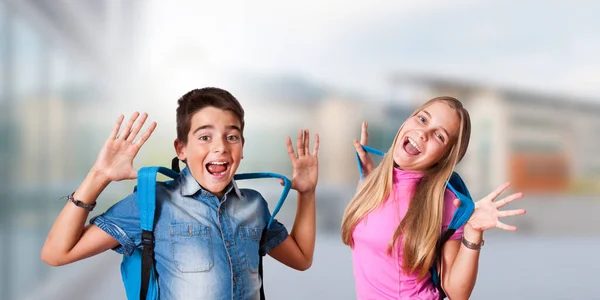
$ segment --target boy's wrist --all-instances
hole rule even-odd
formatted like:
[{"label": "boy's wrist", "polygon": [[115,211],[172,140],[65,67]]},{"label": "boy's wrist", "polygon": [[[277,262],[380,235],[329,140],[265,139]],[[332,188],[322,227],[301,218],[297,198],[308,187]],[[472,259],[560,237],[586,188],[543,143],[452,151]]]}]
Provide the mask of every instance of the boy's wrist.
[{"label": "boy's wrist", "polygon": [[98,171],[94,166],[90,171],[88,174],[88,178],[93,182],[97,184],[106,185],[108,185],[111,181],[106,175]]},{"label": "boy's wrist", "polygon": [[300,197],[307,198],[313,197],[313,199],[316,195],[316,190],[311,190],[309,191],[304,191],[302,192],[298,191],[298,194]]}]

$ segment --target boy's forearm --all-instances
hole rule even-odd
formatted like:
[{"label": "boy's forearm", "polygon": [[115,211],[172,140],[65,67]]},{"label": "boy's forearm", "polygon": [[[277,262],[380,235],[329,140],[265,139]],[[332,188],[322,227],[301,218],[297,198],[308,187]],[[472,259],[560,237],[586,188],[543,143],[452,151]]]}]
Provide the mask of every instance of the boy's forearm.
[{"label": "boy's forearm", "polygon": [[316,228],[316,203],[315,199],[316,195],[314,191],[307,193],[298,193],[296,216],[290,235],[294,240],[303,254],[309,267],[312,262],[315,246]]},{"label": "boy's forearm", "polygon": [[[55,260],[59,257],[68,254],[78,242],[80,238],[86,222],[89,212],[83,208],[77,206],[70,201],[68,201],[63,209],[58,216],[49,233],[42,250],[42,260]],[[92,169],[72,196],[76,199],[86,204],[93,204],[101,192],[107,187],[110,182],[102,175],[97,173]]]},{"label": "boy's forearm", "polygon": [[[468,248],[461,243],[458,253],[451,268],[448,282],[445,288],[446,288],[448,294],[453,300],[468,299],[473,291],[477,278],[480,250],[473,250]],[[467,223],[464,229],[464,236],[467,241],[477,244],[481,243],[483,239],[483,232],[472,229]]]}]

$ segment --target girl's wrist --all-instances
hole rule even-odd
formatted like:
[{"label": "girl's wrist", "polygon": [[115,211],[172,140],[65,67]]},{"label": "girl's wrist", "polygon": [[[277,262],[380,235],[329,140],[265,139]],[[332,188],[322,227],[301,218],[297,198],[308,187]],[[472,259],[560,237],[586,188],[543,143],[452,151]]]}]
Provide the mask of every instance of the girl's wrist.
[{"label": "girl's wrist", "polygon": [[463,237],[468,241],[472,243],[479,244],[483,241],[483,230],[479,230],[474,228],[467,222],[464,227]]}]

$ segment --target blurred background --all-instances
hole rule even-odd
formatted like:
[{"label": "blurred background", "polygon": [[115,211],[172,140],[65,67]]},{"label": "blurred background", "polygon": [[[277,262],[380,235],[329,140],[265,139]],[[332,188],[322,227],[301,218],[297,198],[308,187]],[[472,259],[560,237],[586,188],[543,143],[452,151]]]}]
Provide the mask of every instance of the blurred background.
[{"label": "blurred background", "polygon": [[[600,22],[596,16],[600,6],[597,1],[378,1],[259,1],[0,0],[0,271],[0,299],[125,299],[119,268],[120,256],[110,251],[84,261],[57,268],[44,265],[38,256],[51,225],[69,195],[86,175],[118,115],[146,111],[159,126],[137,157],[136,166],[169,165],[174,153],[176,99],[191,89],[209,86],[225,88],[240,100],[247,113],[245,157],[239,171],[269,171],[292,175],[285,147],[285,137],[305,127],[321,135],[320,178],[318,189],[318,239],[313,267],[305,272],[293,271],[267,258],[265,262],[266,294],[271,299],[355,299],[350,250],[340,242],[339,227],[343,210],[352,197],[358,176],[351,139],[360,137],[360,121],[369,121],[370,145],[387,151],[399,126],[414,109],[429,98],[440,95],[457,96],[470,111],[473,129],[469,151],[458,169],[475,197],[483,197],[505,181],[512,181],[512,191],[523,191],[526,197],[510,206],[527,208],[528,215],[505,221],[520,227],[517,232],[486,231],[486,246],[482,249],[479,277],[472,299],[600,299],[595,285],[600,275],[600,155],[600,141],[596,136],[600,125]],[[131,192],[134,182],[120,182],[109,186],[92,215],[98,214]],[[282,189],[274,180],[241,183],[260,190],[273,208]],[[291,193],[278,218],[291,229],[295,212],[295,194]]]}]

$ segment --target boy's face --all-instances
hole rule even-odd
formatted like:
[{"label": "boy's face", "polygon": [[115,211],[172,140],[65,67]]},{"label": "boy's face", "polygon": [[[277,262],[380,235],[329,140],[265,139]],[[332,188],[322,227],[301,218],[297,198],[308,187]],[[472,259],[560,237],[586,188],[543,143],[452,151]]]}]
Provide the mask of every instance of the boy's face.
[{"label": "boy's face", "polygon": [[212,107],[206,107],[194,113],[191,119],[187,145],[176,139],[175,146],[178,158],[186,161],[192,175],[203,188],[220,198],[224,195],[224,190],[231,181],[243,156],[243,145],[241,127],[241,121],[233,112]]}]

